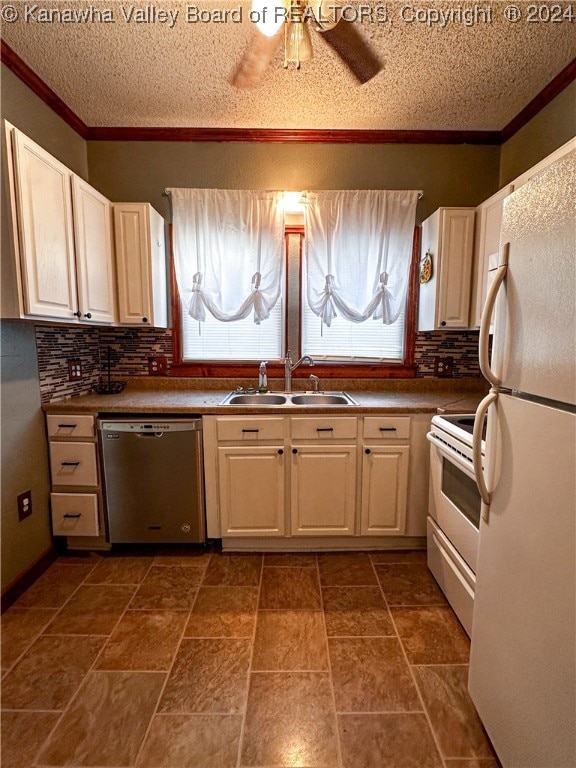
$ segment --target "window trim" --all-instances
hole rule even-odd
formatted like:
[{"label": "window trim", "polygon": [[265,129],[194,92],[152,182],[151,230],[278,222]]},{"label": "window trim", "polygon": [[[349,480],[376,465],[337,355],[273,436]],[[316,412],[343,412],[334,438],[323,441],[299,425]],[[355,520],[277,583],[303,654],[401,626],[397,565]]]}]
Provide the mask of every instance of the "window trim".
[{"label": "window trim", "polygon": [[[400,363],[353,362],[334,362],[316,361],[315,369],[321,378],[412,378],[416,376],[415,351],[417,311],[418,269],[421,233],[420,227],[416,226],[414,231],[406,316],[404,361]],[[219,361],[191,362],[182,360],[181,304],[175,275],[173,251],[173,224],[169,225],[169,233],[173,363],[171,367],[170,376],[213,378],[217,377],[232,378],[247,378],[255,376],[255,361],[223,362]],[[285,230],[285,245],[287,250],[289,235],[299,235],[300,239],[299,251],[300,269],[302,268],[304,225],[286,225]],[[283,378],[284,374],[283,362],[270,361],[267,366],[269,378]],[[310,371],[300,368],[293,372],[293,379],[308,377]],[[301,328],[299,325],[298,340],[298,358],[301,353]],[[285,349],[287,343],[288,323],[285,323]],[[300,279],[300,303],[302,300],[302,279]],[[288,276],[287,269],[285,278],[287,287]]]}]

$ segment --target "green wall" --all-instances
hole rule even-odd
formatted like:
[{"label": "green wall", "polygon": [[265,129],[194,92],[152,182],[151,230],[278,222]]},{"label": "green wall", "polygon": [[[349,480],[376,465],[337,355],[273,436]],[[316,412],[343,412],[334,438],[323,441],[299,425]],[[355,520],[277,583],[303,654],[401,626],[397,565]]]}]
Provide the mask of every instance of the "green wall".
[{"label": "green wall", "polygon": [[528,123],[506,142],[502,145],[500,163],[500,188],[508,183],[551,153],[576,135],[576,81],[574,81]]},{"label": "green wall", "polygon": [[91,183],[112,199],[118,201],[148,201],[166,218],[169,214],[168,201],[160,196],[165,187],[273,189],[361,189],[365,188],[422,189],[425,193],[418,210],[418,219],[423,220],[439,206],[477,205],[498,189],[499,157],[500,148],[496,146],[451,145],[281,144],[252,143],[122,142],[90,141],[88,145],[88,158]]},{"label": "green wall", "polygon": [[[1,589],[5,588],[32,565],[51,545],[49,518],[49,487],[48,458],[43,415],[41,410],[35,330],[31,322],[2,320],[0,324],[1,430]],[[43,102],[6,68],[2,66],[1,110],[4,117],[84,178],[88,175],[86,143]],[[4,278],[10,272],[14,259],[7,204],[6,184],[4,178],[1,187],[2,228],[1,233],[2,271]],[[22,522],[18,521],[16,496],[28,489],[32,490],[33,514]],[[7,279],[2,281],[3,290],[13,284]]]}]

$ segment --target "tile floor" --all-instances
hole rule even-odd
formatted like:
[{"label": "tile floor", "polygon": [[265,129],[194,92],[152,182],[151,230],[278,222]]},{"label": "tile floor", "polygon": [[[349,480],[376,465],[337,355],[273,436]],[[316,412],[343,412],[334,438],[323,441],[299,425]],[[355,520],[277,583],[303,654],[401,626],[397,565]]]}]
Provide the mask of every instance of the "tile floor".
[{"label": "tile floor", "polygon": [[280,768],[498,768],[466,690],[469,641],[427,570],[424,553],[266,554],[208,554],[164,548],[154,554],[60,558],[2,617],[2,767],[11,768],[38,766],[121,766],[139,768]]}]

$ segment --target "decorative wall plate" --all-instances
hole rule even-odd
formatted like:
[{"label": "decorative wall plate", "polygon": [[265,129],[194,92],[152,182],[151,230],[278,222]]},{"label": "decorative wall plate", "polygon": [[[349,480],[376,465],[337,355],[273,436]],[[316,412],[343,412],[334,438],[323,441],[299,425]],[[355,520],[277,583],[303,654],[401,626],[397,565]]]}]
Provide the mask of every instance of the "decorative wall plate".
[{"label": "decorative wall plate", "polygon": [[427,283],[431,279],[433,271],[432,256],[428,250],[422,260],[421,258],[420,267],[419,282],[422,284]]}]

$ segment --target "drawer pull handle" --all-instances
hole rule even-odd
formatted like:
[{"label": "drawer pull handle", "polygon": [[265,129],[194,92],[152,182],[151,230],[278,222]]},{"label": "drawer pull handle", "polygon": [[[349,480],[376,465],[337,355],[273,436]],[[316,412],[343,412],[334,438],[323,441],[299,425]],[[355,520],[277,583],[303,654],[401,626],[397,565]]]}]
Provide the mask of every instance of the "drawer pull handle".
[{"label": "drawer pull handle", "polygon": [[319,432],[330,432],[334,431],[332,427],[325,427],[323,428],[317,428],[316,431]]},{"label": "drawer pull handle", "polygon": [[379,430],[384,432],[388,431],[389,432],[393,432],[397,431],[397,428],[395,427],[380,427]]},{"label": "drawer pull handle", "polygon": [[76,519],[80,518],[82,515],[82,513],[66,513],[62,516],[65,518],[72,519],[70,518]]},{"label": "drawer pull handle", "polygon": [[244,433],[258,433],[260,429],[256,428],[252,428],[248,429],[249,428],[243,428],[242,431]]},{"label": "drawer pull handle", "polygon": [[79,466],[81,462],[79,461],[72,462],[68,461],[63,461],[65,462],[61,462],[61,466]]},{"label": "drawer pull handle", "polygon": [[75,423],[71,423],[73,424],[58,424],[58,429],[63,428],[72,429],[76,427],[78,425]]}]

